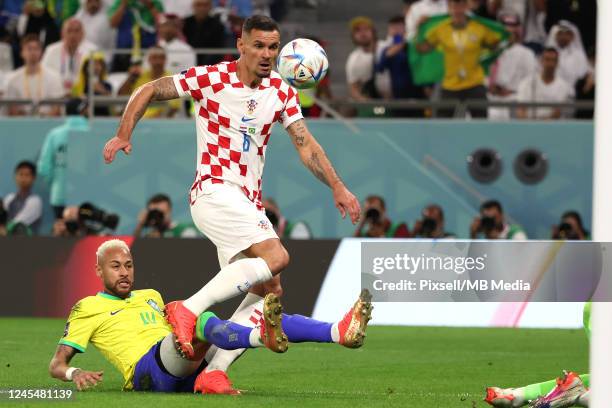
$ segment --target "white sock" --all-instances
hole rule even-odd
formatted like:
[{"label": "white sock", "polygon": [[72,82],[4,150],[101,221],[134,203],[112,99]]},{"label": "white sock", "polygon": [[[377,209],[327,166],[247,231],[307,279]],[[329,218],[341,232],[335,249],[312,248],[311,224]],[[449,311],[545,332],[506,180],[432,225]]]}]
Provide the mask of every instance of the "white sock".
[{"label": "white sock", "polygon": [[340,337],[338,326],[338,322],[337,322],[333,324],[331,330],[331,337],[333,342],[335,343],[339,343]]},{"label": "white sock", "polygon": [[272,278],[272,274],[266,262],[261,258],[246,258],[234,262],[221,269],[216,276],[194,295],[184,301],[184,306],[193,313],[198,316],[213,305],[234,297],[249,290],[251,286],[267,281]]},{"label": "white sock", "polygon": [[[233,322],[249,327],[255,327],[259,325],[259,320],[262,315],[263,305],[263,298],[252,293],[248,293],[245,298],[238,307],[230,319]],[[211,360],[208,353],[206,357],[208,364],[205,371],[221,370],[225,372],[229,367],[246,349],[228,350],[219,349],[215,347],[216,353],[210,353]],[[259,333],[257,330],[257,337],[259,337]],[[253,343],[252,338],[250,338],[252,345]]]},{"label": "white sock", "polygon": [[255,348],[256,347],[263,347],[263,343],[260,334],[260,328],[256,327],[257,328],[253,328],[250,334],[249,339],[251,346]]}]

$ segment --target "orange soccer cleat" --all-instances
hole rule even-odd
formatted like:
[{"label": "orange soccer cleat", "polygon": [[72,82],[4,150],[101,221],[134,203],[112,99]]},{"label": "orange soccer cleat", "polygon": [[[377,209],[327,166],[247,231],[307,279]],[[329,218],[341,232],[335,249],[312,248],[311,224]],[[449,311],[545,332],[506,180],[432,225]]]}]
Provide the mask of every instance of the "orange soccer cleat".
[{"label": "orange soccer cleat", "polygon": [[197,317],[183,305],[183,301],[175,301],[167,304],[165,310],[166,318],[168,322],[172,327],[178,350],[184,358],[193,359],[195,353],[192,345],[195,325]]},{"label": "orange soccer cleat", "polygon": [[346,314],[342,320],[338,323],[339,339],[339,343],[345,347],[350,348],[358,348],[362,346],[365,340],[367,324],[371,319],[372,307],[371,300],[372,296],[367,289],[363,289],[353,307]]},{"label": "orange soccer cleat", "polygon": [[197,376],[194,387],[194,393],[211,394],[239,395],[240,391],[233,388],[233,386],[226,373],[221,370],[214,370],[209,372],[203,371]]}]

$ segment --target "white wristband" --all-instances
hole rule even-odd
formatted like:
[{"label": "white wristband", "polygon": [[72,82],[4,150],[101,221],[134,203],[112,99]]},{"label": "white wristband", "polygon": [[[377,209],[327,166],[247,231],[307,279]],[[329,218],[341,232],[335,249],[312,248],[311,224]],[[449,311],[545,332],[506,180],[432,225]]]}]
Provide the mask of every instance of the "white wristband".
[{"label": "white wristband", "polygon": [[66,370],[65,375],[65,376],[68,381],[72,381],[73,379],[73,375],[76,370],[80,370],[80,368],[72,367],[70,367]]}]

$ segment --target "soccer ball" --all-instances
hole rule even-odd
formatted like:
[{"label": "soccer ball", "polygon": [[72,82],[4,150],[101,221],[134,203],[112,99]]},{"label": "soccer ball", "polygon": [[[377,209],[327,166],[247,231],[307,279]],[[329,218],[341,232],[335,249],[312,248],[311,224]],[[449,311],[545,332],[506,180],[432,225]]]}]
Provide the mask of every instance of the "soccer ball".
[{"label": "soccer ball", "polygon": [[296,88],[301,89],[312,88],[326,75],[328,68],[328,61],[327,56],[323,48],[316,42],[309,39],[300,38],[291,41],[284,46],[280,52],[277,61],[277,70],[281,76],[287,83]]}]

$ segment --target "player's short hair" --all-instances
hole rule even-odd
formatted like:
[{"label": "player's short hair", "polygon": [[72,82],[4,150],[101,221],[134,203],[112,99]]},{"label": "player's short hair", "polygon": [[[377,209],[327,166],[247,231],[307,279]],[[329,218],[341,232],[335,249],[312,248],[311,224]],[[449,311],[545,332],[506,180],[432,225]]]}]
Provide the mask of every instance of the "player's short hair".
[{"label": "player's short hair", "polygon": [[36,166],[34,163],[30,161],[25,160],[18,163],[15,168],[14,173],[16,173],[20,170],[25,168],[30,170],[35,178],[37,174],[37,171]]},{"label": "player's short hair", "polygon": [[280,33],[280,29],[276,21],[269,17],[264,15],[253,15],[245,20],[242,27],[242,34],[250,34],[254,29],[267,32],[276,31]]},{"label": "player's short hair", "polygon": [[167,202],[170,207],[172,207],[172,202],[169,196],[165,194],[161,193],[159,193],[154,195],[150,198],[149,199],[147,203],[147,206],[151,204],[156,204],[164,202]]},{"label": "player's short hair", "polygon": [[128,245],[123,240],[117,239],[112,239],[104,242],[100,245],[96,251],[96,262],[99,266],[101,260],[108,251],[112,249],[122,249],[130,253],[130,249]]}]

